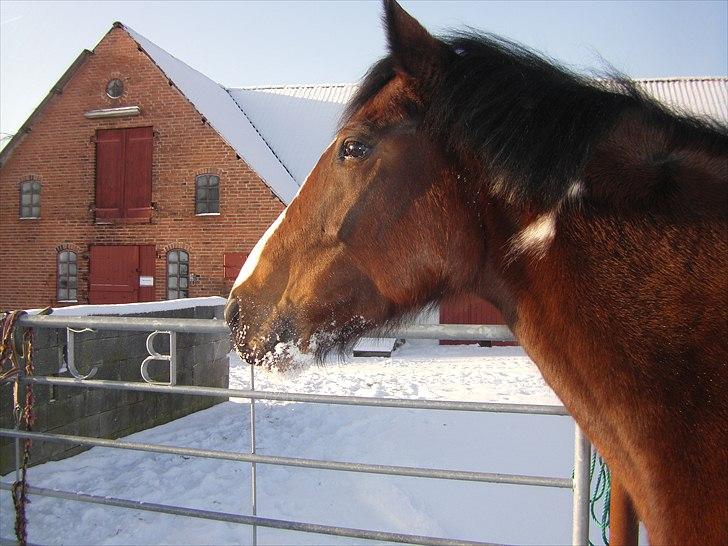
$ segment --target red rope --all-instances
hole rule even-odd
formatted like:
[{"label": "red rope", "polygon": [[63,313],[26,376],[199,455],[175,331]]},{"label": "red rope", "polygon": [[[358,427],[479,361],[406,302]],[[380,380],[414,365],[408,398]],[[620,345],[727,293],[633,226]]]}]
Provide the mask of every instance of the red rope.
[{"label": "red rope", "polygon": [[[18,377],[19,373],[19,356],[25,360],[25,377],[33,376],[34,370],[32,355],[32,347],[33,335],[32,330],[26,329],[23,335],[22,354],[18,353],[14,343],[14,334],[17,320],[25,311],[12,311],[5,314],[2,321],[2,337],[0,343],[0,380],[15,378],[14,393],[14,412],[18,428],[23,424],[26,431],[31,431],[35,422],[34,399],[32,384],[26,384],[24,405],[21,410],[19,392],[20,382]],[[26,505],[29,501],[27,497],[27,468],[29,463],[32,440],[25,438],[23,442],[23,456],[20,469],[21,473],[20,479],[15,482],[12,487],[12,497],[16,513],[15,530],[17,540],[21,546],[25,546],[27,542],[27,528]]]}]

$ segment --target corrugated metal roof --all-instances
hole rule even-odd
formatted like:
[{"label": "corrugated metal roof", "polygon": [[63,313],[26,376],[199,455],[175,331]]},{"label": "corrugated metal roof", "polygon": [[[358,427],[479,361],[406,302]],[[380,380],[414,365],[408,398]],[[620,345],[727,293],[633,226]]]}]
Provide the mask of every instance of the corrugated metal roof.
[{"label": "corrugated metal roof", "polygon": [[638,87],[661,102],[679,113],[686,113],[700,117],[707,116],[728,125],[728,78],[706,78],[684,78],[644,79],[636,80]]},{"label": "corrugated metal roof", "polygon": [[228,90],[231,96],[246,113],[250,120],[298,183],[302,184],[322,153],[332,140],[345,105],[356,89],[357,85],[310,85],[306,86],[256,87]]},{"label": "corrugated metal roof", "polygon": [[[354,84],[252,87],[227,90],[246,113],[261,135],[300,185],[304,180],[334,136],[341,115],[347,102],[359,87]],[[664,78],[666,79],[636,79],[638,87],[676,111],[699,116],[709,116],[728,125],[728,78]]]}]

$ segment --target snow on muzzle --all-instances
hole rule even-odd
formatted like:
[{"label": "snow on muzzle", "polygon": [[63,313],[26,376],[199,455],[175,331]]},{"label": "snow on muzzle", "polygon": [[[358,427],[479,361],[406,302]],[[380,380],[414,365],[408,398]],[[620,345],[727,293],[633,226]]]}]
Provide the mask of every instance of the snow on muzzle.
[{"label": "snow on muzzle", "polygon": [[234,347],[239,356],[249,363],[282,370],[305,367],[314,362],[323,363],[332,351],[342,357],[350,348],[356,340],[373,328],[374,324],[360,315],[335,318],[328,309],[313,309],[309,306],[298,307],[280,303],[271,307],[249,297],[239,296],[231,297],[226,306],[225,317],[231,329]]},{"label": "snow on muzzle", "polygon": [[235,297],[231,297],[225,307],[225,319],[230,327],[234,348],[241,358],[252,364],[283,368],[288,367],[293,357],[299,354],[301,349],[307,350],[307,343],[301,343],[295,327],[295,322],[290,314],[280,312],[276,309],[261,305]]}]

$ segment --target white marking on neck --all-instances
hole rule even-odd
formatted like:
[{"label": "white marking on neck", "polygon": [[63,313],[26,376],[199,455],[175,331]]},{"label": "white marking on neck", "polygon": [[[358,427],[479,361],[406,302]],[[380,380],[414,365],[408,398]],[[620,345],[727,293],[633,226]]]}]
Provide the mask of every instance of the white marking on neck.
[{"label": "white marking on neck", "polygon": [[571,184],[567,190],[566,195],[566,199],[577,200],[581,198],[585,191],[585,187],[583,181],[576,181]]},{"label": "white marking on neck", "polygon": [[524,253],[528,253],[539,259],[544,257],[555,236],[556,230],[556,211],[551,211],[537,217],[536,219],[516,235],[512,244],[512,252],[517,254]]},{"label": "white marking on neck", "polygon": [[[282,223],[286,215],[286,211],[300,194],[304,186],[308,180],[313,171],[313,167],[289,204],[269,227],[253,248],[248,256],[239,273],[231,290],[231,295],[237,287],[243,284],[250,278],[257,267],[267,242]],[[327,147],[324,153],[336,142],[336,137]]]}]

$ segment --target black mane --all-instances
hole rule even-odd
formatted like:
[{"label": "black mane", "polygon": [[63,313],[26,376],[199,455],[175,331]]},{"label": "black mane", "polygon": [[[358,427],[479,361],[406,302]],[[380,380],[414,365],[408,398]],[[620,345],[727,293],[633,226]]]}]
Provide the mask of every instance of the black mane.
[{"label": "black mane", "polygon": [[[423,126],[457,155],[471,153],[482,162],[495,189],[515,202],[538,203],[547,207],[557,204],[574,181],[578,179],[594,145],[626,112],[642,116],[645,121],[668,130],[673,141],[703,141],[708,148],[725,151],[728,147],[728,129],[711,120],[676,115],[638,90],[632,81],[615,73],[603,78],[580,76],[520,45],[495,36],[469,33],[442,38],[442,58],[432,60],[433,67],[424,80],[419,82],[427,110],[421,113]],[[382,59],[369,70],[342,117],[344,123],[385,86],[395,76],[395,64],[391,55]]]}]

